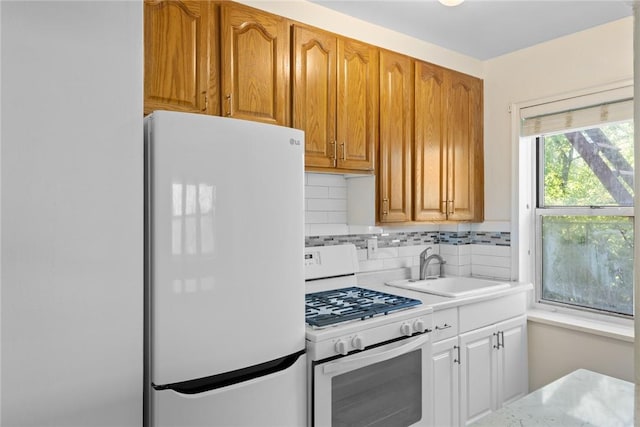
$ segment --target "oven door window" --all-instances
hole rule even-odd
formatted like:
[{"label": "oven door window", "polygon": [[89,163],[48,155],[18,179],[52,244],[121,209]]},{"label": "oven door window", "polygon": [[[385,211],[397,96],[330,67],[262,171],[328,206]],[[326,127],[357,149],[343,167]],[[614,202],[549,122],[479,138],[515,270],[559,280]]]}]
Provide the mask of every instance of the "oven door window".
[{"label": "oven door window", "polygon": [[423,360],[422,349],[418,349],[394,358],[363,367],[331,377],[331,423],[332,427],[347,426],[353,427],[362,426],[409,426],[419,421],[422,417],[422,366]]}]

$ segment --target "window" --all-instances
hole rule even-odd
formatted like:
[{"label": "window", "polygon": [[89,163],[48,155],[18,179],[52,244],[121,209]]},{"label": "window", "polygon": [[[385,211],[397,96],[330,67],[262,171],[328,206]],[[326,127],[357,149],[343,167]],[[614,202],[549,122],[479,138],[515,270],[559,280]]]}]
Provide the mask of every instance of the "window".
[{"label": "window", "polygon": [[534,156],[532,202],[533,228],[535,236],[535,268],[536,298],[539,303],[626,317],[633,316],[633,201],[634,157],[632,100],[601,103],[584,108],[575,108],[559,112],[525,117],[522,123],[522,134],[529,138]]}]

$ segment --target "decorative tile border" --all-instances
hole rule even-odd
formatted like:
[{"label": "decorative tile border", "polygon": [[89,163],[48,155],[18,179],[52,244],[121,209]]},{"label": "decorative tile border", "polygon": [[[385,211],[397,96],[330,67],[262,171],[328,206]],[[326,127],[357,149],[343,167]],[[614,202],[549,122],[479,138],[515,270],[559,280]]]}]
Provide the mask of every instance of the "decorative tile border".
[{"label": "decorative tile border", "polygon": [[439,232],[439,244],[460,245],[467,245],[471,244],[471,232]]},{"label": "decorative tile border", "polygon": [[305,236],[305,247],[340,245],[348,243],[354,244],[359,249],[367,249],[367,239],[376,238],[378,241],[378,247],[382,248],[387,247],[395,247],[412,246],[428,244],[467,245],[471,244],[480,245],[511,246],[510,239],[510,232],[449,232],[427,231],[420,231],[416,232],[407,232],[385,233],[379,235],[365,234],[321,236]]},{"label": "decorative tile border", "polygon": [[336,236],[327,235],[325,236],[305,236],[305,247],[329,246],[345,244],[349,243],[354,244],[357,248],[362,249],[366,248],[367,246],[366,240],[372,236],[368,235],[334,235]]},{"label": "decorative tile border", "polygon": [[482,245],[511,246],[511,238],[510,232],[472,232],[472,243]]},{"label": "decorative tile border", "polygon": [[354,244],[359,249],[367,249],[367,239],[377,238],[379,248],[390,247],[413,246],[427,244],[434,244],[439,243],[438,231],[421,231],[419,232],[408,232],[386,233],[378,235],[367,234],[351,235],[329,236],[305,236],[305,247],[320,246],[326,246],[350,243]]}]

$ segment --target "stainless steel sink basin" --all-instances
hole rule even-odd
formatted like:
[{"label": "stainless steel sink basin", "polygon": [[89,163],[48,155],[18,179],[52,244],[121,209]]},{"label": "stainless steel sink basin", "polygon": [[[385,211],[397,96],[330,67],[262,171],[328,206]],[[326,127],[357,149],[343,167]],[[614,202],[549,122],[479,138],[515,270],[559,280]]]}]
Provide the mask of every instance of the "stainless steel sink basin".
[{"label": "stainless steel sink basin", "polygon": [[480,279],[469,277],[447,277],[422,280],[403,280],[388,282],[387,285],[408,289],[420,292],[449,297],[457,297],[475,295],[494,291],[510,287],[509,283]]}]

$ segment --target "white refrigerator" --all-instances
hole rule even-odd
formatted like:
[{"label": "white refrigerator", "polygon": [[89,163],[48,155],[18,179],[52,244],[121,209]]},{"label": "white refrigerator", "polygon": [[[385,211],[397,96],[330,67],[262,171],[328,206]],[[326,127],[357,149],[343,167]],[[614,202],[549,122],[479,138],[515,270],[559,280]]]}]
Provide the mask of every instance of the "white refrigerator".
[{"label": "white refrigerator", "polygon": [[234,119],[195,114],[158,111],[145,118],[146,199],[145,216],[146,241],[145,372],[145,426],[300,426],[306,423],[306,377],[303,256],[304,250],[304,132],[294,129]]}]

